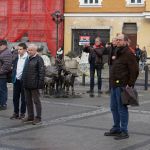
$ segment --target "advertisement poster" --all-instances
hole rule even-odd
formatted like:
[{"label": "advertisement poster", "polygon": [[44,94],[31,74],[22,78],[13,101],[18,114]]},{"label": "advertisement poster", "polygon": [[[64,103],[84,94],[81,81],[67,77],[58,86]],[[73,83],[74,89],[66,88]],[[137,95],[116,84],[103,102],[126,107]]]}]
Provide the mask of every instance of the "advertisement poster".
[{"label": "advertisement poster", "polygon": [[90,44],[90,36],[80,36],[80,38],[79,45],[83,45]]}]

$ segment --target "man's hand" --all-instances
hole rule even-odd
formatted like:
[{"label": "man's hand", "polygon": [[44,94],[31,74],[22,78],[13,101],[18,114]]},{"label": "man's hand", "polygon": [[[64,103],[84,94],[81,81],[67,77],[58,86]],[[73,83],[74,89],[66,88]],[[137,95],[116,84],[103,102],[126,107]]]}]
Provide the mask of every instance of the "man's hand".
[{"label": "man's hand", "polygon": [[115,60],[116,58],[116,56],[112,56],[112,59]]},{"label": "man's hand", "polygon": [[90,44],[85,44],[83,47],[85,48],[90,46]]},{"label": "man's hand", "polygon": [[94,50],[96,47],[94,44],[93,46]]}]

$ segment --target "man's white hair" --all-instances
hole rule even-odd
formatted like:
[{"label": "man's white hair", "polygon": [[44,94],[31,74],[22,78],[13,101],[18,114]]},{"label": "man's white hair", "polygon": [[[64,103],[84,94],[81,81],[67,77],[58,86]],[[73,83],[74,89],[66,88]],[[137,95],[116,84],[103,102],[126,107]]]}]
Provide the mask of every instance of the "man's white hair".
[{"label": "man's white hair", "polygon": [[38,49],[37,45],[33,44],[29,44],[28,49],[36,49],[37,50]]}]

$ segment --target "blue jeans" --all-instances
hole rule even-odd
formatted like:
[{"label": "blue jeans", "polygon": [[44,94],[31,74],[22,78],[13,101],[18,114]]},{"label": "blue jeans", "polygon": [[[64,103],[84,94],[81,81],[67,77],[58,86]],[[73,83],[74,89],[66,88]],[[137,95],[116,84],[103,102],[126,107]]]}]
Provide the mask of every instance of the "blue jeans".
[{"label": "blue jeans", "polygon": [[[20,111],[21,114],[25,114],[26,110],[26,106],[25,97],[23,86],[21,81],[16,79],[16,82],[14,83],[13,90],[13,99],[14,109],[14,113],[19,114],[19,110],[21,110]],[[19,101],[20,103],[20,97],[21,99],[21,108],[19,109],[19,103],[20,105]]]},{"label": "blue jeans", "polygon": [[111,88],[111,105],[110,103],[111,110],[113,117],[114,124],[112,130],[117,131],[126,132],[127,134],[128,130],[128,120],[129,116],[128,112],[128,108],[127,106],[122,104],[121,97],[121,87],[116,87],[114,88],[115,87]]},{"label": "blue jeans", "polygon": [[94,81],[95,75],[95,71],[97,71],[98,86],[98,90],[101,90],[102,82],[101,75],[102,65],[100,65],[90,64],[90,90],[94,90],[94,86],[95,82]]},{"label": "blue jeans", "polygon": [[7,79],[0,79],[0,105],[2,106],[6,106],[7,104]]}]

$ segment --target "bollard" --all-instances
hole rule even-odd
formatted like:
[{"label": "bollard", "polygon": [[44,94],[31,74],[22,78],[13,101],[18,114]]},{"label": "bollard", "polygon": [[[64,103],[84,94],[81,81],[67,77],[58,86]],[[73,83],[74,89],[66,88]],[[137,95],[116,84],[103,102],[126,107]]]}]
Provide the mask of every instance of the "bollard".
[{"label": "bollard", "polygon": [[83,74],[82,77],[82,85],[85,86],[85,74]]},{"label": "bollard", "polygon": [[148,90],[148,65],[147,65],[144,67],[145,71],[145,82],[144,86],[145,90]]}]

